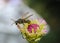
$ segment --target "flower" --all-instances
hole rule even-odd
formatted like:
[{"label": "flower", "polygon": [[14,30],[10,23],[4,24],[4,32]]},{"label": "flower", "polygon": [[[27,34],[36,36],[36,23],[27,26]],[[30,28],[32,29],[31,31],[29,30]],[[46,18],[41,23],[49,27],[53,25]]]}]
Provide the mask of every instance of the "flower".
[{"label": "flower", "polygon": [[32,33],[32,29],[34,29],[34,33],[36,33],[36,31],[39,26],[38,24],[32,24],[28,25],[28,28],[27,28],[30,33]]},{"label": "flower", "polygon": [[[28,40],[28,41],[33,43],[33,42],[38,42],[49,31],[46,28],[47,28],[47,24],[44,19],[41,19],[41,20],[40,19],[37,19],[37,20],[31,20],[31,21],[29,25],[28,23],[24,23],[24,27],[21,29],[21,32],[23,36],[26,40]],[[41,21],[42,20],[42,21]]]}]

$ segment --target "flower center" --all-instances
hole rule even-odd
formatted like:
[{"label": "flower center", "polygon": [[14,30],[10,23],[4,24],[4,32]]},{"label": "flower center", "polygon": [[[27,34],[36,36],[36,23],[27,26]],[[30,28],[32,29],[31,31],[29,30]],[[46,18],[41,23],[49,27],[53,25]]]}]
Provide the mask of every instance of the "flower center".
[{"label": "flower center", "polygon": [[28,30],[31,34],[32,33],[32,29],[34,29],[34,33],[36,33],[37,27],[39,27],[39,25],[37,24],[31,24],[29,25],[28,26]]}]

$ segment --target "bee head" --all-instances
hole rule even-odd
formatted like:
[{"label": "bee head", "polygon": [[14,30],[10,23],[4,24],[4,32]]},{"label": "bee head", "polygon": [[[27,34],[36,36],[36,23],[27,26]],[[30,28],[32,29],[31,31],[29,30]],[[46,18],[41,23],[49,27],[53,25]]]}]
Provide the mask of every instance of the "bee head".
[{"label": "bee head", "polygon": [[15,21],[16,26],[18,24],[16,23],[22,24],[23,23],[23,19],[17,19],[19,20]]},{"label": "bee head", "polygon": [[18,22],[16,20],[15,22],[16,26]]},{"label": "bee head", "polygon": [[15,21],[16,26],[19,22],[20,25],[20,21]]}]

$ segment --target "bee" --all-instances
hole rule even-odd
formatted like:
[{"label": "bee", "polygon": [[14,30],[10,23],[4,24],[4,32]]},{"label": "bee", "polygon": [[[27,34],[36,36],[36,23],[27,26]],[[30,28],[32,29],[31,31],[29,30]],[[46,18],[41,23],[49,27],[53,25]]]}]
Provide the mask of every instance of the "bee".
[{"label": "bee", "polygon": [[[24,17],[23,15],[22,18],[20,18],[17,20],[15,22],[16,26],[19,22],[19,24],[29,23],[28,24],[32,21],[28,20],[25,20],[32,16],[33,15],[30,15],[25,18]],[[28,13],[24,14],[25,16],[30,12],[26,12]],[[13,19],[13,21],[14,21],[14,20]]]}]

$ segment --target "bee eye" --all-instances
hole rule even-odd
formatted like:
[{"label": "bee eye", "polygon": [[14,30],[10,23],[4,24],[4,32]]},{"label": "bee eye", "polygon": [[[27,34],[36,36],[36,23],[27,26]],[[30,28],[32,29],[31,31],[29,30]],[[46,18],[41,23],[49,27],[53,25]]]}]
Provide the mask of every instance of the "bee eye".
[{"label": "bee eye", "polygon": [[18,25],[16,24],[20,22],[19,21],[15,21],[16,25]]},{"label": "bee eye", "polygon": [[18,24],[16,23],[15,23],[16,25]]},{"label": "bee eye", "polygon": [[17,25],[17,21],[15,21],[16,26]]}]

